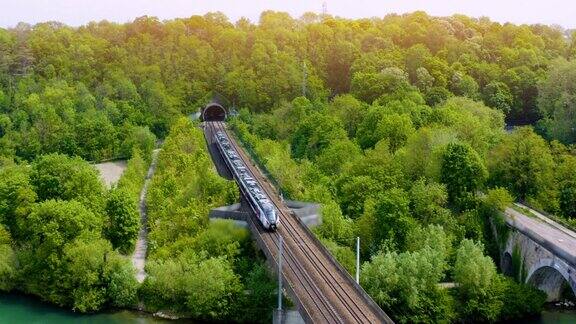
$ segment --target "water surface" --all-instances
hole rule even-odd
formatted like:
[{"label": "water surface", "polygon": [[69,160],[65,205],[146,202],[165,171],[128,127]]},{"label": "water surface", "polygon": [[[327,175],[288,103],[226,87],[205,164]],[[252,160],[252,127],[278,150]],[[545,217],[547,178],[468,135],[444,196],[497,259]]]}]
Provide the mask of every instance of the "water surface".
[{"label": "water surface", "polygon": [[[193,323],[187,320],[169,321],[153,317],[149,314],[140,312],[126,311],[106,312],[94,314],[79,314],[72,311],[39,301],[37,298],[18,294],[0,294],[0,323],[4,323],[17,324],[21,323],[40,324],[71,324],[75,323],[86,324],[156,324]],[[576,323],[576,311],[545,310],[540,316],[533,318],[510,322],[516,324],[572,324]]]},{"label": "water surface", "polygon": [[128,311],[107,312],[94,314],[79,314],[66,309],[42,302],[31,296],[26,296],[18,294],[0,294],[0,323],[12,323],[16,324],[20,323],[41,324],[70,324],[74,323],[89,324],[114,324],[118,323],[139,324],[174,323],[169,321],[154,318],[150,314]]}]

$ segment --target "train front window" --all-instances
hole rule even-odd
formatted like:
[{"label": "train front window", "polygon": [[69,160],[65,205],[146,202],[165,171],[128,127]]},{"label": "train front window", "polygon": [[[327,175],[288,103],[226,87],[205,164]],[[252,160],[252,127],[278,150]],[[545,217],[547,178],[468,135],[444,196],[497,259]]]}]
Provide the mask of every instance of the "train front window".
[{"label": "train front window", "polygon": [[276,214],[274,210],[273,209],[269,211],[266,214],[268,221],[273,224],[276,222]]},{"label": "train front window", "polygon": [[266,217],[270,223],[275,223],[276,221],[276,214],[274,209],[271,204],[266,203],[266,204],[263,205],[263,209],[265,213]]}]

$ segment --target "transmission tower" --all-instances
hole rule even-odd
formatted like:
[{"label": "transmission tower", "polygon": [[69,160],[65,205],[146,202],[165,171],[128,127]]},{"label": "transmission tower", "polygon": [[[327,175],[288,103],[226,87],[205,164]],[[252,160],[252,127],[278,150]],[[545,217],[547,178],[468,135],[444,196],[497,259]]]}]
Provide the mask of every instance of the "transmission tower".
[{"label": "transmission tower", "polygon": [[325,16],[328,14],[327,2],[325,0],[322,5],[322,15]]}]

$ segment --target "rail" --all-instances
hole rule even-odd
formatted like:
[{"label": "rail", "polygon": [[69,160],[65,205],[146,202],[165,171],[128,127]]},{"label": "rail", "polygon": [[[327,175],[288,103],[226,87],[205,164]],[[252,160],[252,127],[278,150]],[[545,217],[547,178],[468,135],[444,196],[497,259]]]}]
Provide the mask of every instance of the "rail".
[{"label": "rail", "polygon": [[222,122],[205,122],[206,139],[210,143],[213,139],[213,134],[219,130],[225,132],[232,145],[249,170],[252,176],[269,197],[277,209],[280,216],[280,224],[276,233],[266,232],[254,217],[249,217],[249,225],[258,242],[263,249],[269,261],[274,261],[278,253],[278,243],[280,235],[284,238],[285,246],[283,257],[286,261],[286,266],[283,270],[286,286],[291,295],[296,297],[296,302],[300,312],[307,322],[340,323],[392,323],[390,319],[332,256],[317,238],[313,234],[278,198],[277,191],[250,159],[230,134]]}]

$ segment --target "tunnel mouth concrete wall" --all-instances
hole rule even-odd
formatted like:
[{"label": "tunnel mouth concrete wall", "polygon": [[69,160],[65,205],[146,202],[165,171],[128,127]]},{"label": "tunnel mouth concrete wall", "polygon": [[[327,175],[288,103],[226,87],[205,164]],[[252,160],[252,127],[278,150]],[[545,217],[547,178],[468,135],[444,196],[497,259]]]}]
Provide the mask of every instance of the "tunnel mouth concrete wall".
[{"label": "tunnel mouth concrete wall", "polygon": [[212,103],[207,105],[204,109],[202,113],[202,120],[205,121],[223,121],[225,120],[227,116],[227,112],[225,108],[224,107],[220,105],[215,103]]}]

